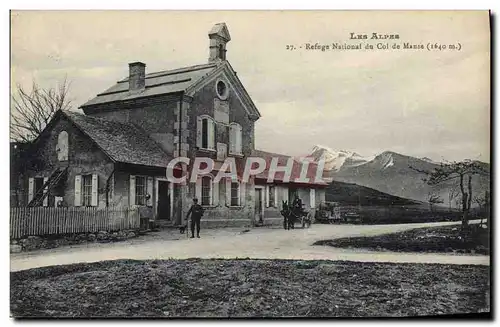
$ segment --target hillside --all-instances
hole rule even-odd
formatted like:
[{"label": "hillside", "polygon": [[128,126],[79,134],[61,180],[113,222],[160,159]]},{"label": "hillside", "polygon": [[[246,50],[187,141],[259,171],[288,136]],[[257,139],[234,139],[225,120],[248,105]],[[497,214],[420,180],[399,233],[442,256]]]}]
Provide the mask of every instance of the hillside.
[{"label": "hillside", "polygon": [[367,187],[361,186],[356,184],[333,181],[328,187],[326,191],[326,201],[331,202],[338,202],[342,205],[380,206],[401,205],[415,205],[422,204],[422,202],[407,199],[395,196]]},{"label": "hillside", "polygon": [[[325,158],[325,177],[332,178],[334,181],[361,185],[397,197],[424,202],[428,201],[430,193],[438,194],[444,201],[443,206],[449,206],[449,195],[452,188],[456,187],[457,181],[450,181],[441,185],[431,187],[423,181],[424,175],[410,168],[410,166],[421,170],[433,170],[440,165],[428,158],[418,158],[404,155],[390,151],[386,151],[372,158],[368,157],[363,157],[353,152],[343,151],[334,151],[327,147],[315,146],[311,155],[314,159]],[[490,186],[490,180],[488,176],[474,176],[472,180],[473,196],[484,193]],[[486,170],[490,170],[490,164],[481,163]],[[452,207],[456,205],[453,198]]]}]

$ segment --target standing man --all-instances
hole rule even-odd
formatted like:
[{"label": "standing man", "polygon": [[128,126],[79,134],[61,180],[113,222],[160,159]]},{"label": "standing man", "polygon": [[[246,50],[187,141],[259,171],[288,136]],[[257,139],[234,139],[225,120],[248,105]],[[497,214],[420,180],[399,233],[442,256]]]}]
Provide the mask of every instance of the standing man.
[{"label": "standing man", "polygon": [[193,202],[193,203],[189,210],[187,214],[186,219],[189,219],[189,215],[191,214],[191,238],[194,238],[195,223],[196,224],[197,234],[197,238],[200,238],[200,228],[201,218],[203,215],[203,211],[204,211],[202,206],[198,204],[198,199],[194,197]]}]

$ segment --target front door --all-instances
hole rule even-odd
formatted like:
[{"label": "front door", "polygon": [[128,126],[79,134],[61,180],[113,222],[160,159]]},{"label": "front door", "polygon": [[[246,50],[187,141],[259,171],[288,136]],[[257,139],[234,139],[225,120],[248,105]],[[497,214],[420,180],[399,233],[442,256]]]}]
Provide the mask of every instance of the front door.
[{"label": "front door", "polygon": [[261,222],[263,221],[262,212],[263,207],[262,194],[262,189],[258,188],[256,188],[255,191],[255,221],[257,222]]},{"label": "front door", "polygon": [[169,220],[171,219],[170,214],[170,201],[169,186],[169,182],[160,180],[158,182],[158,219],[165,220]]}]

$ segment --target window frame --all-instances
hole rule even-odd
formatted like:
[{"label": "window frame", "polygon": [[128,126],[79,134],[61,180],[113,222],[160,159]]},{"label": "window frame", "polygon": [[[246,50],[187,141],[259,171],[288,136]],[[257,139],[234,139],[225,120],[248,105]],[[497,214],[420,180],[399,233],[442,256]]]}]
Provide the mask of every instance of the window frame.
[{"label": "window frame", "polygon": [[[82,174],[81,177],[81,206],[86,207],[92,207],[92,179],[93,175],[91,174]],[[89,191],[87,195],[86,191]]]},{"label": "window frame", "polygon": [[[222,100],[227,100],[229,96],[229,85],[227,81],[223,79],[217,79],[215,82],[215,92],[218,98]],[[222,94],[219,93],[218,87],[219,83],[223,83],[225,88],[224,89],[224,93]]]},{"label": "window frame", "polygon": [[276,207],[276,186],[274,185],[269,185],[268,188],[268,207]]},{"label": "window frame", "polygon": [[[199,200],[201,205],[204,206],[212,206],[214,201],[213,202],[214,182],[214,178],[210,175],[204,175],[200,177],[200,191],[201,195]],[[204,180],[208,179],[209,180],[208,191],[208,198],[207,196],[204,192],[207,188],[208,187],[204,186]],[[206,203],[202,200],[209,198],[208,199],[208,203]]]},{"label": "window frame", "polygon": [[242,155],[243,151],[242,145],[243,141],[243,130],[242,126],[238,123],[237,122],[233,122],[229,125],[230,129],[229,134],[230,132],[229,139],[229,154],[234,155]]},{"label": "window frame", "polygon": [[[148,192],[147,189],[147,176],[141,175],[135,175],[135,205],[140,206],[146,206],[147,202],[146,197]],[[141,187],[143,190],[143,194],[138,193],[138,192]],[[141,185],[137,182],[141,179],[144,183]],[[142,201],[144,203],[139,203]],[[138,200],[143,199],[140,201]]]},{"label": "window frame", "polygon": [[[198,117],[199,121],[199,126],[197,126],[197,134],[199,134],[200,140],[197,140],[197,147],[201,150],[207,151],[216,152],[216,123],[214,118],[208,115],[202,115]],[[206,133],[204,133],[204,124],[206,127]]]},{"label": "window frame", "polygon": [[[237,207],[241,206],[241,183],[238,181],[231,181],[230,184],[230,189],[231,187],[230,193],[231,197],[230,198],[230,206],[233,207]],[[233,184],[235,184],[237,185],[237,189],[236,194],[237,192],[237,197],[234,197],[233,194],[234,187],[233,189]],[[236,203],[233,202],[234,199],[236,199]]]}]

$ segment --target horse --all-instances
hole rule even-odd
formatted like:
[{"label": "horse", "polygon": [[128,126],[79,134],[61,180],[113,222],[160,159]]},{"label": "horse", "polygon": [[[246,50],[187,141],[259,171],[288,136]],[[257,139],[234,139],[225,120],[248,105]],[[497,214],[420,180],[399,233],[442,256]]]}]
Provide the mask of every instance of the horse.
[{"label": "horse", "polygon": [[300,220],[302,227],[305,228],[305,227],[309,228],[312,223],[312,211],[305,211],[301,208],[302,209],[296,208],[291,207],[293,206],[288,205],[288,201],[282,201],[282,208],[281,213],[284,218],[283,226],[284,224],[284,229],[288,230],[290,229],[294,229],[296,220]]},{"label": "horse", "polygon": [[281,214],[284,218],[283,225],[285,230],[294,229],[294,225],[295,221],[294,220],[295,216],[292,211],[292,208],[288,205],[288,201],[282,201],[282,207]]}]

